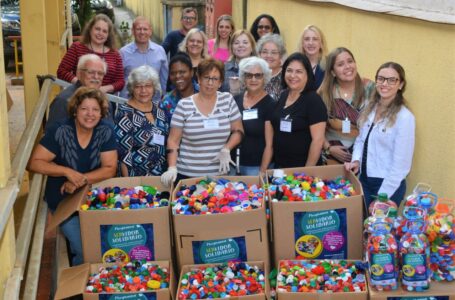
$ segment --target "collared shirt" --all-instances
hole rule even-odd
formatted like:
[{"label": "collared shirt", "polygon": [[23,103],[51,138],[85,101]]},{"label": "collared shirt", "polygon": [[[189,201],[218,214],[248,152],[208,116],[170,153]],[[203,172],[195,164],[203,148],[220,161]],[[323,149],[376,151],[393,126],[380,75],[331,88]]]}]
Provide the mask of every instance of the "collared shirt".
[{"label": "collared shirt", "polygon": [[[384,180],[378,192],[393,195],[400,185],[401,181],[406,178],[411,169],[415,140],[415,119],[412,113],[406,107],[402,106],[396,117],[394,125],[390,127],[387,126],[387,119],[379,121],[373,128],[370,134],[368,142],[367,169],[367,177],[383,178]],[[362,164],[362,153],[368,132],[373,123],[376,111],[374,109],[370,114],[365,122],[360,129],[359,135],[356,139],[352,157],[352,161],[358,161]]]},{"label": "collared shirt", "polygon": [[[168,61],[167,56],[162,46],[159,45],[150,41],[149,42],[149,46],[146,53],[140,52],[135,42],[130,43],[121,48],[120,52],[123,62],[125,81],[126,82],[129,75],[133,69],[143,65],[147,65],[152,67],[156,70],[159,75],[160,83],[162,92],[166,91],[166,84],[168,77]],[[121,92],[121,97],[128,98],[128,92],[125,83],[125,88]]]}]

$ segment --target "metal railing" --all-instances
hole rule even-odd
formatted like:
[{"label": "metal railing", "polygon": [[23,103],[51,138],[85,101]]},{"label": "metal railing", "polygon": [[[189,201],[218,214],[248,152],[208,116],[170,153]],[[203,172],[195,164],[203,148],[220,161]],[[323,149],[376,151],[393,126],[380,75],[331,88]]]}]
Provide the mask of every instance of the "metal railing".
[{"label": "metal railing", "polygon": [[[5,287],[3,298],[8,300],[19,299],[21,283],[24,277],[25,269],[27,273],[25,288],[23,292],[22,299],[36,299],[41,261],[42,247],[43,246],[47,211],[47,204],[41,200],[44,192],[45,176],[38,174],[34,174],[30,182],[30,188],[26,202],[27,206],[22,217],[16,241],[16,257],[14,265]],[[4,232],[13,210],[19,190],[22,184],[27,164],[41,128],[48,107],[50,92],[54,84],[65,88],[70,85],[68,82],[56,79],[46,79],[43,83],[38,101],[23,133],[11,164],[11,168],[12,172],[5,187],[0,189],[0,193],[4,201],[0,208],[0,238],[3,237]],[[119,103],[125,103],[126,99],[108,94],[109,101]],[[29,253],[33,253],[29,260]],[[30,252],[30,244],[32,248]]]}]

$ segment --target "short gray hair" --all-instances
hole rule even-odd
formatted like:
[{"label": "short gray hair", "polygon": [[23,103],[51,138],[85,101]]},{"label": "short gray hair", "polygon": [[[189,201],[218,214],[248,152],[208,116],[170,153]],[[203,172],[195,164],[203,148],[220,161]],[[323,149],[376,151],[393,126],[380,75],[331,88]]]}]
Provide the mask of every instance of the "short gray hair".
[{"label": "short gray hair", "polygon": [[87,54],[83,55],[79,58],[77,66],[77,70],[81,70],[84,69],[87,63],[87,62],[91,61],[92,62],[101,62],[103,66],[104,72],[105,74],[107,71],[107,66],[106,62],[97,55],[95,54]]},{"label": "short gray hair", "polygon": [[286,54],[286,50],[283,39],[282,38],[279,34],[266,34],[257,41],[257,42],[256,50],[259,56],[262,49],[266,43],[272,43],[276,45],[280,54],[280,58],[283,58]]},{"label": "short gray hair", "polygon": [[245,75],[248,71],[249,70],[254,67],[260,67],[264,75],[264,85],[267,85],[270,81],[272,72],[268,65],[268,64],[264,59],[254,56],[253,56],[242,59],[239,64],[239,75],[240,81],[243,85],[245,82]]},{"label": "short gray hair", "polygon": [[132,97],[134,88],[137,84],[147,82],[152,82],[154,89],[154,96],[157,92],[161,93],[161,89],[160,85],[159,76],[157,72],[151,67],[147,65],[143,65],[132,70],[128,77],[127,82],[127,90]]}]

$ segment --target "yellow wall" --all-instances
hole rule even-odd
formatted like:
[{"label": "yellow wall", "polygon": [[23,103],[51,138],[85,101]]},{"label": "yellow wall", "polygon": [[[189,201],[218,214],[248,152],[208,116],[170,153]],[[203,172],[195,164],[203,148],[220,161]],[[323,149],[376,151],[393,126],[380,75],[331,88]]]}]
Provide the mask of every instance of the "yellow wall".
[{"label": "yellow wall", "polygon": [[[124,0],[124,5],[132,11],[135,15],[142,16],[146,17],[150,22],[152,26],[153,30],[153,34],[156,39],[161,40],[163,39],[164,25],[164,21],[163,8],[162,4],[160,0]],[[132,25],[130,23],[130,28]]]},{"label": "yellow wall", "polygon": [[[342,45],[353,51],[361,76],[373,78],[377,68],[384,62],[392,60],[401,63],[407,72],[408,87],[405,95],[416,118],[416,142],[413,166],[408,182],[408,190],[418,182],[427,182],[433,186],[433,190],[441,196],[455,198],[455,159],[453,155],[455,150],[455,98],[455,25],[440,24],[408,18],[369,12],[353,9],[334,4],[303,1],[279,0],[248,0],[248,25],[261,13],[269,13],[275,17],[285,39],[288,51],[291,54],[296,48],[298,38],[303,28],[309,24],[314,24],[321,28],[327,38],[329,50]],[[235,0],[235,5],[241,5],[242,0]],[[233,15],[236,20],[241,20],[241,16]],[[242,10],[233,9],[234,14]]]}]

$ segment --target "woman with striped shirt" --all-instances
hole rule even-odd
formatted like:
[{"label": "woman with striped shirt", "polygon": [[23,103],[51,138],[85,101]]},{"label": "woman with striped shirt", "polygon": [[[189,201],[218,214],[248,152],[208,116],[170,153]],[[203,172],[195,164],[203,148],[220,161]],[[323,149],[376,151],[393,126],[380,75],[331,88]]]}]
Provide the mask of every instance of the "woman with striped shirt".
[{"label": "woman with striped shirt", "polygon": [[237,104],[230,93],[217,92],[224,79],[224,68],[222,63],[214,59],[210,58],[202,61],[198,64],[197,74],[200,85],[200,92],[179,101],[172,117],[170,134],[168,140],[167,148],[169,169],[161,177],[163,184],[170,186],[173,181],[192,177],[226,174],[230,168],[229,164],[233,163],[230,157],[230,151],[240,143],[244,133],[240,114]]},{"label": "woman with striped shirt", "polygon": [[81,56],[90,53],[100,56],[107,63],[107,72],[103,79],[102,85],[100,89],[104,92],[109,93],[114,93],[122,90],[125,82],[124,80],[123,65],[121,57],[119,53],[115,48],[115,42],[113,25],[109,17],[103,14],[98,14],[92,18],[85,27],[81,37],[81,41],[73,43],[61,61],[57,71],[57,78],[73,83],[77,82],[76,74],[78,61]]}]

